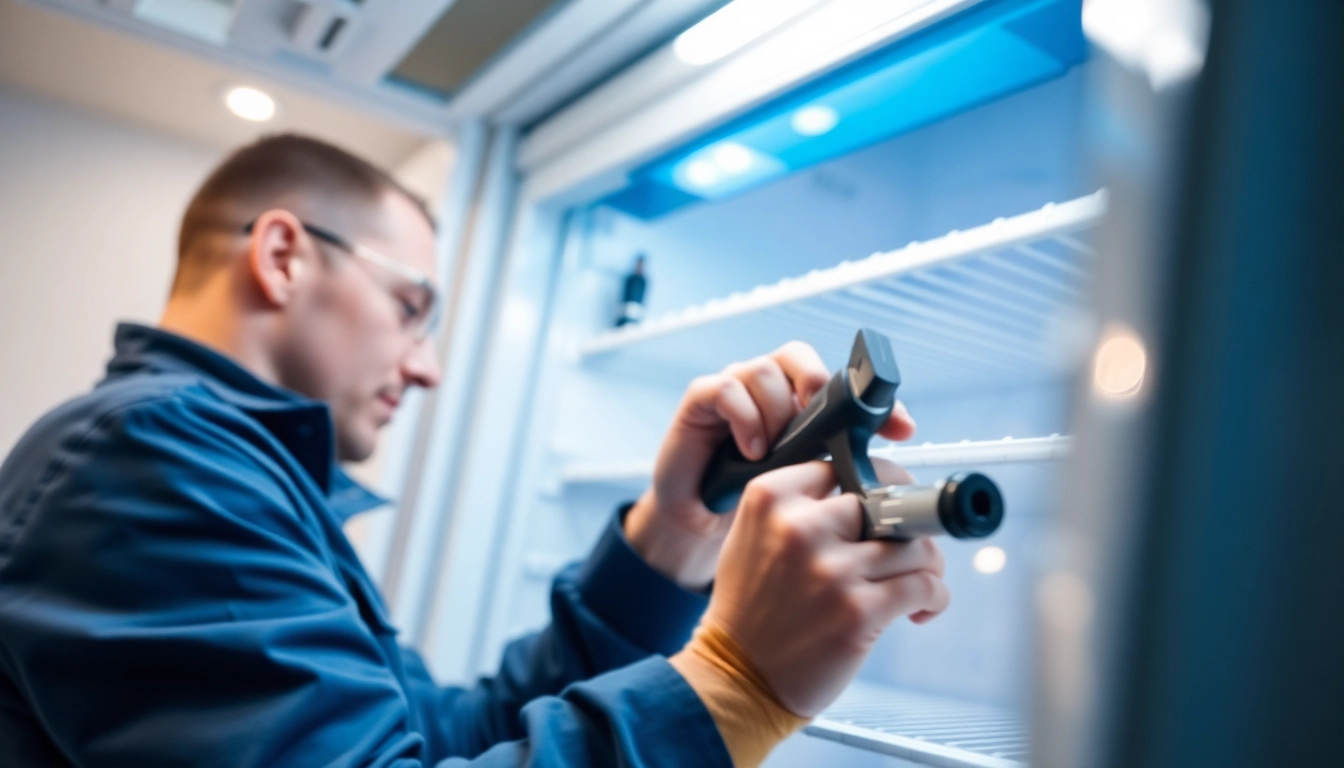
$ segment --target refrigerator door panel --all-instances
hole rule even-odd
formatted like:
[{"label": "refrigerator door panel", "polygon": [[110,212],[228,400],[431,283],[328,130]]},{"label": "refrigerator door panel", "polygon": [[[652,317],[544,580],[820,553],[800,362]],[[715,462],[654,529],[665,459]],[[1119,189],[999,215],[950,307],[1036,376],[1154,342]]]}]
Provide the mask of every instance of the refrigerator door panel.
[{"label": "refrigerator door panel", "polygon": [[[465,221],[460,220],[462,239],[452,247],[463,255],[452,263],[453,273],[441,282],[451,290],[445,298],[452,311],[440,336],[438,352],[445,376],[420,414],[428,430],[419,452],[417,471],[407,479],[393,544],[395,569],[389,571],[383,585],[396,621],[408,643],[423,645],[427,630],[427,614],[436,604],[433,582],[445,556],[454,556],[454,543],[447,539],[463,518],[446,512],[458,492],[458,468],[465,446],[458,438],[467,431],[483,358],[490,352],[486,333],[495,312],[494,288],[499,282],[500,254],[508,237],[517,184],[511,170],[517,132],[503,130],[473,138],[481,143],[475,203]],[[469,583],[466,590],[474,591],[478,585]]]}]

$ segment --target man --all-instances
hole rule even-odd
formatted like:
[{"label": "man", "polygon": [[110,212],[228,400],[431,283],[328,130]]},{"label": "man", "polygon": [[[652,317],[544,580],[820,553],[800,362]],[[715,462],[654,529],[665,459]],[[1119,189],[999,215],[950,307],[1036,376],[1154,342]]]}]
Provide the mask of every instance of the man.
[{"label": "man", "polygon": [[[413,198],[377,169],[333,147],[297,136],[279,136],[242,148],[219,166],[191,201],[181,225],[178,272],[159,328],[121,325],[105,381],[37,422],[0,469],[0,753],[8,765],[79,766],[558,766],[756,766],[771,747],[832,701],[855,672],[884,626],[901,614],[926,621],[947,606],[941,557],[934,544],[859,542],[860,508],[853,496],[835,496],[833,475],[822,462],[781,470],[750,485],[734,518],[709,514],[696,497],[699,478],[715,445],[729,435],[755,458],[828,377],[815,352],[800,344],[698,380],[688,390],[659,455],[653,487],[615,519],[586,561],[554,580],[551,625],[509,647],[498,675],[468,689],[438,687],[415,652],[399,648],[378,593],[340,530],[345,518],[380,501],[349,479],[336,462],[365,459],[407,388],[435,386],[440,375],[428,340],[436,311],[431,222]],[[914,424],[900,408],[883,434],[907,439]]]}]

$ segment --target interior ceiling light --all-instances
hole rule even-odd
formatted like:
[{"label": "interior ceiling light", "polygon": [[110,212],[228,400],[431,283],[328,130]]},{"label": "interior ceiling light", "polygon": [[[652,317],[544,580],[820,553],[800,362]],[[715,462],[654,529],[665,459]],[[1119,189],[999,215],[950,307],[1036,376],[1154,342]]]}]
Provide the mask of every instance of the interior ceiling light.
[{"label": "interior ceiling light", "polygon": [[714,149],[712,156],[715,164],[726,173],[733,174],[741,173],[751,167],[753,160],[752,152],[740,144],[729,142],[725,142]]},{"label": "interior ceiling light", "polygon": [[689,164],[686,170],[687,179],[697,187],[707,187],[713,185],[719,180],[720,174],[718,168],[712,163],[707,160],[698,160]]},{"label": "interior ceiling light", "polygon": [[[724,199],[769,181],[929,125],[1060,76],[1086,61],[1090,50],[1083,32],[1078,0],[997,0],[977,4],[974,13],[956,14],[919,33],[798,88],[785,97],[768,101],[703,139],[671,151],[631,171],[628,183],[603,198],[603,203],[647,222],[698,202]],[[732,56],[726,65],[712,67],[736,86],[778,76],[804,77],[804,62],[882,29],[886,35],[917,30],[949,8],[969,0],[826,0],[808,8]],[[714,158],[714,147],[726,142],[740,144],[752,154],[751,166],[740,173],[727,173]],[[1071,360],[1089,357],[1096,339],[1089,328]],[[1167,60],[1180,60],[1176,46],[1158,47]],[[682,41],[683,53],[694,46],[690,30]]]},{"label": "interior ceiling light", "polygon": [[719,141],[682,158],[668,170],[669,182],[692,194],[712,199],[760,182],[765,179],[777,177],[787,172],[787,166],[779,159],[761,152],[744,143],[733,141]]},{"label": "interior ceiling light", "polygon": [[839,123],[839,115],[837,111],[830,107],[819,105],[814,105],[798,110],[791,119],[791,125],[795,132],[804,136],[819,136],[832,130]]},{"label": "interior ceiling light", "polygon": [[276,114],[276,104],[273,98],[267,94],[257,89],[244,86],[238,86],[229,89],[226,93],[224,99],[226,105],[233,114],[245,120],[256,122],[264,122],[271,119]]},{"label": "interior ceiling light", "polygon": [[722,58],[755,40],[805,10],[817,4],[820,0],[735,0],[681,34],[674,42],[674,52],[681,61],[696,66],[707,64]]}]

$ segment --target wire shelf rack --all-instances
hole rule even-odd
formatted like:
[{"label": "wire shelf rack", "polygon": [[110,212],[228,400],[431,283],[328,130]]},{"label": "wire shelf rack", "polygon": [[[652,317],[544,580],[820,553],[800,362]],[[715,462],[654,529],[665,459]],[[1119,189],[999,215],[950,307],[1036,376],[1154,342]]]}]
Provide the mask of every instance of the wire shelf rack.
[{"label": "wire shelf rack", "polygon": [[842,363],[858,327],[872,327],[891,336],[902,371],[905,391],[956,392],[1052,378],[1071,365],[1061,343],[1085,306],[1094,253],[1085,236],[1105,212],[1105,191],[907,246],[652,318],[642,323],[604,332],[579,344],[578,354],[585,364],[610,366],[636,373],[652,368],[712,371],[797,338],[813,345],[833,368]]},{"label": "wire shelf rack", "polygon": [[[890,445],[870,450],[870,456],[888,459],[908,468],[974,466],[1052,461],[1066,459],[1072,445],[1070,437],[1056,434],[1044,437],[1020,438],[1006,437],[1000,440],[927,443],[916,445]],[[560,474],[560,485],[645,485],[651,480],[653,464],[652,460],[575,462],[563,468]]]},{"label": "wire shelf rack", "polygon": [[808,735],[840,742],[869,751],[892,755],[910,761],[943,768],[1026,768],[1029,757],[1030,731],[1024,719],[1006,709],[855,682],[831,707],[804,729]]}]

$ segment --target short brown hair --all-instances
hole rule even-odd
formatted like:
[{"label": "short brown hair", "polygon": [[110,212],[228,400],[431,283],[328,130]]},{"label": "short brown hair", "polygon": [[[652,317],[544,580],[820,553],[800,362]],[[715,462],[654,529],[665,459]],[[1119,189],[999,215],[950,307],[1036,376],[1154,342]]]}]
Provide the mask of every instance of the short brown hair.
[{"label": "short brown hair", "polygon": [[413,201],[433,227],[433,220],[423,200],[402,186],[387,173],[351,153],[319,140],[294,133],[266,136],[233,152],[212,172],[192,198],[183,217],[178,240],[178,266],[172,289],[174,293],[197,288],[221,262],[205,248],[198,247],[206,236],[238,233],[244,225],[269,208],[291,205],[312,211],[334,207],[348,210],[375,206],[388,191],[398,193]]}]

